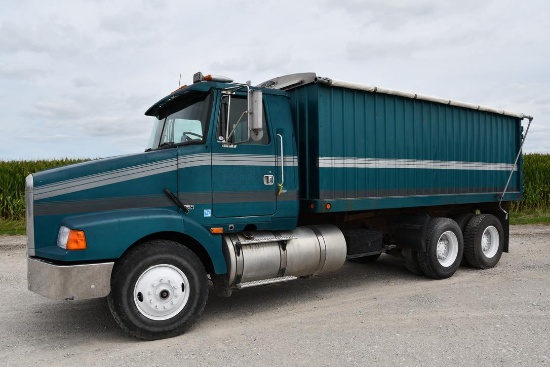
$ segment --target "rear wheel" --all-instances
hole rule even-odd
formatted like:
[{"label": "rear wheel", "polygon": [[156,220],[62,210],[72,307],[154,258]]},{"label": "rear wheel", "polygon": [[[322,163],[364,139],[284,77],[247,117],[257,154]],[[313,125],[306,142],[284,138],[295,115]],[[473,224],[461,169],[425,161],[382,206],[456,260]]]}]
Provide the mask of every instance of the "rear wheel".
[{"label": "rear wheel", "polygon": [[464,235],[464,233],[468,222],[476,215],[472,213],[463,213],[454,218],[455,221],[461,230]]},{"label": "rear wheel", "polygon": [[[474,213],[463,213],[461,214],[460,214],[456,217],[454,219],[457,224],[461,230],[464,238],[465,236],[465,230],[468,223],[475,215]],[[466,265],[468,264],[464,256],[463,256],[461,260],[461,265]]]},{"label": "rear wheel", "polygon": [[405,260],[405,265],[408,271],[416,275],[421,275],[423,274],[418,258],[418,254],[416,251],[409,249],[403,249],[402,252],[403,256]]},{"label": "rear wheel", "polygon": [[464,251],[464,255],[468,264],[476,268],[483,269],[495,267],[500,260],[503,250],[504,237],[502,225],[498,219],[494,215],[488,214],[475,215],[470,221],[465,229]]},{"label": "rear wheel", "polygon": [[109,306],[114,318],[124,331],[133,336],[142,339],[151,340],[171,337],[181,334],[195,322],[203,311],[208,295],[208,289],[206,273],[202,264],[195,254],[187,248],[178,243],[164,240],[155,240],[143,244],[130,250],[116,265],[113,270],[111,282],[111,292],[108,297]]},{"label": "rear wheel", "polygon": [[427,276],[436,279],[443,279],[452,276],[458,268],[463,254],[463,236],[461,231],[456,222],[448,218],[432,218],[428,225],[426,241],[426,252],[418,253],[418,260],[423,273]]}]

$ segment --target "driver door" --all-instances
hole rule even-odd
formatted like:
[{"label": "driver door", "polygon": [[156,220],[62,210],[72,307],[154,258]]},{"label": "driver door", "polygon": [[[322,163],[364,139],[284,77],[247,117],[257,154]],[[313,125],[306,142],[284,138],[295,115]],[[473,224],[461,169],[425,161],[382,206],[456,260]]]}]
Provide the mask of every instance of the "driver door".
[{"label": "driver door", "polygon": [[[266,216],[274,214],[277,208],[277,162],[275,142],[271,135],[265,111],[263,115],[263,136],[258,140],[250,139],[246,119],[247,101],[246,96],[235,95],[231,96],[223,95],[220,116],[227,110],[227,125],[218,118],[217,138],[218,142],[213,142],[212,153],[212,179],[213,217],[233,217]],[[226,129],[230,132],[231,139],[224,144],[222,140]]]}]

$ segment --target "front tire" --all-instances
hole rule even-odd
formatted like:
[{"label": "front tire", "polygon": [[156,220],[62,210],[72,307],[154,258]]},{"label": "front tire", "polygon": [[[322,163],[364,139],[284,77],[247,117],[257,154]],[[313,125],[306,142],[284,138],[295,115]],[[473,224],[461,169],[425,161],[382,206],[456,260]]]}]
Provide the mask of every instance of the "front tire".
[{"label": "front tire", "polygon": [[468,264],[474,268],[483,269],[491,268],[497,265],[501,257],[503,250],[504,238],[502,225],[498,219],[494,215],[486,214],[476,215],[476,216],[469,221],[465,231],[464,250],[464,255]]},{"label": "front tire", "polygon": [[451,277],[456,271],[460,265],[463,254],[463,237],[462,232],[457,224],[454,220],[447,218],[432,218],[428,224],[426,240],[426,252],[422,252],[418,253],[418,260],[423,273],[427,276],[436,279],[442,279]]},{"label": "front tire", "polygon": [[203,310],[208,296],[208,288],[206,272],[202,264],[198,258],[191,250],[176,242],[164,240],[154,240],[142,244],[132,249],[119,260],[113,270],[111,281],[111,292],[108,297],[109,307],[114,318],[121,328],[130,335],[141,339],[152,340],[171,337],[179,335],[186,331],[199,317]]}]

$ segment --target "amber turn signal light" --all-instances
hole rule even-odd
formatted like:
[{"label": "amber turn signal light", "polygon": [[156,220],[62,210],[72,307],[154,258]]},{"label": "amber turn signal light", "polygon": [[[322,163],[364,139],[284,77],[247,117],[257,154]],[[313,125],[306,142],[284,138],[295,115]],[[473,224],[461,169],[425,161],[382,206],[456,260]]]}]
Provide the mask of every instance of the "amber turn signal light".
[{"label": "amber turn signal light", "polygon": [[70,230],[66,246],[67,251],[68,250],[85,250],[87,246],[84,231],[76,230]]}]

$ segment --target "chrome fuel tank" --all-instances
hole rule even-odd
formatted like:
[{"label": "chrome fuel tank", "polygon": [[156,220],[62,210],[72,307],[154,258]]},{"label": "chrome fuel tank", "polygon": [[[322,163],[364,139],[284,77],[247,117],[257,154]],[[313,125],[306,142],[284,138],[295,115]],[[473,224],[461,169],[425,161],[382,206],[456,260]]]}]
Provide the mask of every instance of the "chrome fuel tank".
[{"label": "chrome fuel tank", "polygon": [[224,252],[226,259],[230,286],[237,286],[244,283],[286,277],[301,277],[330,272],[338,269],[344,264],[346,257],[346,243],[343,234],[336,226],[330,225],[299,227],[292,231],[270,232],[246,232],[224,236]]}]

